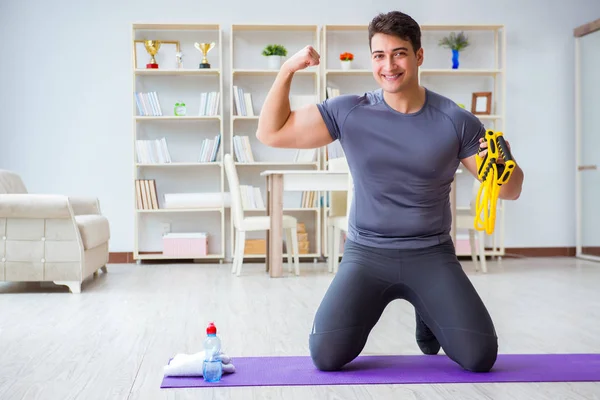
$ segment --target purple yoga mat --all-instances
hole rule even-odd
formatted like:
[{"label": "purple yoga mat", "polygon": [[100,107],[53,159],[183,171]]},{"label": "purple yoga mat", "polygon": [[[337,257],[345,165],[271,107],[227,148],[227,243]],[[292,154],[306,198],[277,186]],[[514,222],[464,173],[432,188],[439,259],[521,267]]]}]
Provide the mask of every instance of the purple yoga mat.
[{"label": "purple yoga mat", "polygon": [[219,383],[206,383],[202,377],[164,377],[160,388],[206,387],[257,386],[337,385],[392,384],[452,383],[521,382],[569,382],[600,381],[600,354],[539,354],[517,355],[499,355],[493,370],[487,373],[473,373],[464,370],[445,355],[430,356],[420,355],[376,356],[360,356],[340,371],[332,372],[323,372],[316,369],[309,356],[251,357],[231,358],[237,372],[231,374],[225,374]]}]

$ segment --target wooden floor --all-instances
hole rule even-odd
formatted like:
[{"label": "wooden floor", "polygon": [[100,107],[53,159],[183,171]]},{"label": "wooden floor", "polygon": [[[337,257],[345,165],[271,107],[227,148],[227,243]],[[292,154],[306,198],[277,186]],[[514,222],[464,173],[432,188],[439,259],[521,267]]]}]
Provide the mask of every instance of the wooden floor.
[{"label": "wooden floor", "polygon": [[[245,264],[242,277],[231,276],[229,264],[109,265],[109,272],[84,283],[81,295],[68,294],[66,288],[35,284],[0,284],[0,399],[86,399],[245,399],[587,399],[600,399],[600,383],[392,385],[189,389],[160,389],[162,368],[170,357],[179,352],[192,353],[200,350],[208,321],[215,320],[226,352],[232,356],[281,355],[308,355],[308,335],[314,313],[332,278],[324,264],[301,264],[301,276],[271,279],[266,276],[263,264]],[[489,274],[474,273],[471,261],[462,264],[492,313],[499,336],[501,353],[527,353],[600,352],[600,264],[567,258],[504,259],[501,263],[489,262]],[[414,338],[414,313],[407,303],[397,301],[389,306],[368,341],[364,354],[419,354]]]}]

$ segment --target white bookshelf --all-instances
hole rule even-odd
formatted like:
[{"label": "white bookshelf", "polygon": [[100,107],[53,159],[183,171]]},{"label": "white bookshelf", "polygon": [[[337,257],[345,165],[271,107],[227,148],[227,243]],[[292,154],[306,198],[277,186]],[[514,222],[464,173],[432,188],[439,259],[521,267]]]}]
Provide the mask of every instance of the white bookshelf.
[{"label": "white bookshelf", "polygon": [[[132,25],[132,45],[133,159],[134,167],[133,188],[135,217],[134,222],[134,258],[139,262],[146,260],[172,260],[178,258],[163,255],[162,236],[164,232],[206,232],[208,236],[208,255],[193,259],[223,260],[225,256],[225,202],[207,205],[192,202],[184,206],[166,202],[167,196],[198,193],[224,199],[223,140],[224,136],[223,111],[223,43],[221,26],[217,24],[181,24],[137,23]],[[149,180],[155,184],[155,201],[144,206],[139,199],[135,180]],[[155,58],[159,69],[145,68],[151,57],[144,48],[143,40],[156,40],[162,43]],[[198,68],[203,56],[194,46],[195,42],[215,42],[215,46],[207,55],[211,68]],[[136,99],[136,92],[156,93],[155,101],[143,108]],[[219,94],[212,102],[217,104],[211,110],[203,106],[202,92]],[[202,157],[203,143],[214,139],[221,134],[219,148],[209,148]],[[187,110],[185,116],[175,115],[174,107],[177,102],[185,102]],[[154,141],[163,139],[167,146],[157,147],[156,141],[139,151],[139,141]],[[183,65],[178,65],[176,57],[177,49],[183,53]],[[151,153],[153,148],[163,150],[162,157]],[[168,157],[165,156],[164,147],[168,148]]]},{"label": "white bookshelf", "polygon": [[[477,115],[487,128],[504,131],[505,127],[506,49],[505,29],[503,25],[422,25],[422,45],[425,50],[424,62],[420,69],[419,78],[422,85],[465,105],[467,109],[471,110],[471,97],[473,92],[492,92],[492,110],[490,115]],[[368,44],[368,25],[323,25],[322,30],[322,75],[321,100],[326,99],[328,88],[334,88],[338,94],[356,93],[361,94],[366,91],[379,88],[373,77]],[[459,69],[451,69],[451,50],[437,46],[440,39],[453,31],[457,33],[463,31],[468,35],[471,45],[460,53]],[[497,256],[504,256],[504,201],[498,203],[496,227],[495,233],[487,238],[486,247],[491,248],[486,255]],[[469,173],[457,174],[457,209],[469,206],[474,178]],[[328,208],[324,206],[322,223],[323,253],[327,257],[327,228]],[[351,70],[342,70],[339,57],[342,52],[351,52],[354,56]],[[465,240],[465,232],[457,231],[457,240]],[[327,169],[327,153],[323,152],[323,168]],[[505,132],[509,141],[511,132]],[[470,253],[459,252],[459,255],[469,255]]]},{"label": "white bookshelf", "polygon": [[[298,150],[292,149],[271,148],[259,142],[255,136],[259,115],[266,96],[279,70],[269,68],[268,61],[261,53],[268,44],[278,44],[286,46],[288,58],[308,44],[319,48],[319,25],[287,25],[233,24],[230,33],[230,48],[231,78],[229,90],[230,106],[230,130],[228,138],[228,151],[233,156],[240,179],[240,184],[260,189],[261,201],[266,205],[267,197],[266,181],[259,174],[266,169],[320,169],[321,155],[319,150],[315,150],[314,158],[299,160],[297,156]],[[302,192],[285,192],[284,197],[284,213],[295,216],[300,223],[304,223],[308,234],[309,248],[301,257],[315,259],[321,255],[321,220],[320,193],[316,193],[315,203],[302,206]],[[292,107],[303,102],[317,103],[320,98],[320,68],[312,67],[295,74],[291,87]],[[245,209],[246,215],[266,215],[266,210],[258,204],[251,204]],[[266,239],[266,232],[248,233],[247,240]],[[230,227],[230,244],[232,253],[235,240],[235,230],[231,222]],[[266,254],[246,254],[244,259],[264,259]],[[246,94],[250,94],[251,100],[243,101]],[[288,257],[285,250],[283,256]]]},{"label": "white bookshelf", "polygon": [[[219,24],[162,24],[151,23],[132,25],[132,57],[133,92],[156,92],[160,106],[159,112],[141,113],[133,95],[133,139],[135,232],[134,257],[137,261],[168,259],[162,255],[162,234],[167,225],[171,232],[207,232],[209,236],[209,254],[206,260],[222,260],[226,258],[225,221],[225,205],[199,207],[164,208],[164,194],[185,193],[220,193],[225,199],[227,192],[222,161],[225,151],[233,154],[242,185],[258,187],[265,203],[267,194],[264,180],[259,173],[266,169],[328,169],[328,153],[324,147],[309,161],[296,161],[296,150],[271,148],[260,143],[255,136],[259,114],[266,95],[278,71],[270,68],[261,53],[266,44],[281,44],[287,47],[289,57],[307,44],[312,44],[321,55],[322,65],[297,72],[290,90],[296,101],[305,102],[313,96],[314,102],[325,100],[328,87],[337,89],[339,94],[359,93],[378,88],[371,71],[367,25],[232,25],[230,33],[230,81],[224,91],[222,30]],[[472,92],[492,92],[492,114],[478,116],[488,128],[504,131],[505,111],[505,34],[503,25],[423,25],[422,29],[426,60],[420,70],[420,79],[423,85],[470,107]],[[302,193],[284,193],[284,212],[295,216],[306,225],[310,244],[309,252],[300,256],[308,259],[327,255],[327,193],[317,193],[315,206],[302,207]],[[460,54],[460,69],[451,70],[451,51],[438,46],[439,38],[453,31],[465,31],[473,44]],[[158,163],[147,159],[137,159],[136,140],[155,140],[166,139],[171,161]],[[158,209],[139,209],[135,183],[136,179],[149,179],[155,181]],[[504,255],[504,201],[499,204],[495,235],[487,238],[488,255],[500,256]],[[468,174],[457,174],[457,208],[468,207],[473,178]],[[133,41],[145,39],[165,41],[156,57],[160,69],[147,69],[145,64],[151,58],[142,45]],[[219,93],[218,110],[214,115],[201,115],[199,92],[212,91]],[[212,139],[220,133],[221,137],[215,161],[201,161],[199,157],[204,139]],[[233,87],[239,87],[252,98],[253,112],[238,115]],[[213,42],[217,45],[208,53],[211,69],[197,68],[202,56],[193,46],[194,42]],[[233,138],[238,136],[247,136],[252,159],[239,159]],[[351,71],[340,68],[339,53],[350,51],[355,57]],[[187,115],[174,116],[173,106],[183,100],[187,106]],[[229,132],[224,131],[223,101],[229,101]],[[183,68],[178,68],[175,58],[176,45],[177,41],[184,55]],[[250,215],[260,215],[266,212],[263,208],[245,210]],[[233,252],[234,230],[230,220],[230,251]],[[248,259],[262,259],[265,254],[247,255]],[[248,239],[267,237],[264,233],[257,233]],[[465,235],[459,231],[457,237],[460,241]],[[510,141],[511,132],[504,132]],[[336,156],[343,156],[338,147]]]}]

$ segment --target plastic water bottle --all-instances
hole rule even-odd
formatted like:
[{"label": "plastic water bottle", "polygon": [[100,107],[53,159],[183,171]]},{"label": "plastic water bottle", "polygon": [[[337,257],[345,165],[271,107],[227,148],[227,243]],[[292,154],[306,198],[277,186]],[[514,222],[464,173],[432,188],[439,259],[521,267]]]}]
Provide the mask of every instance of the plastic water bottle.
[{"label": "plastic water bottle", "polygon": [[216,335],[217,331],[216,326],[211,321],[206,330],[207,336],[204,342],[205,359],[203,365],[203,377],[206,382],[220,382],[222,375],[222,362],[220,358],[221,344],[220,338]]}]

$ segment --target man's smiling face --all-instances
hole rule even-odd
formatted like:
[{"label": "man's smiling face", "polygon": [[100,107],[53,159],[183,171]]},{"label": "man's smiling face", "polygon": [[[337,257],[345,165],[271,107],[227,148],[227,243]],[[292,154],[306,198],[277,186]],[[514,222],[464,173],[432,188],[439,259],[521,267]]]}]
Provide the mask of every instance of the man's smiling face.
[{"label": "man's smiling face", "polygon": [[404,88],[418,85],[418,67],[423,63],[423,49],[421,48],[415,53],[410,41],[403,40],[396,36],[378,33],[371,38],[371,53],[372,69],[374,77],[384,91],[392,93],[396,93],[401,92]]}]

